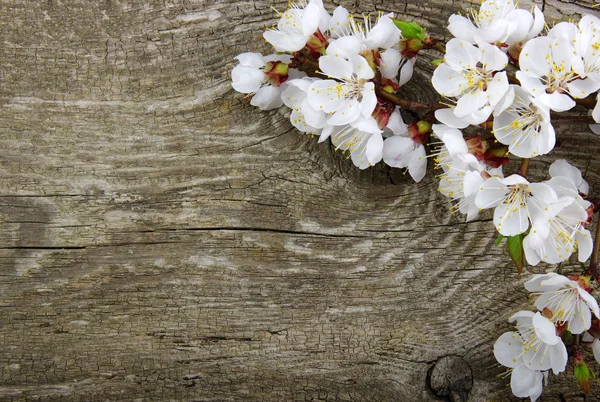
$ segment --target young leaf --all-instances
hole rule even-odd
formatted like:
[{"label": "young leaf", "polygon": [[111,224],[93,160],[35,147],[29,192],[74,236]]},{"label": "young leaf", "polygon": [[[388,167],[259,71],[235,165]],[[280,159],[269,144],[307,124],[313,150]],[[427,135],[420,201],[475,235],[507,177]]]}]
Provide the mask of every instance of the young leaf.
[{"label": "young leaf", "polygon": [[394,19],[393,21],[396,26],[400,29],[403,38],[408,39],[418,39],[422,40],[426,39],[428,35],[425,33],[425,29],[421,27],[417,24],[413,22],[407,22]]},{"label": "young leaf", "polygon": [[504,238],[505,237],[501,234],[499,234],[494,244],[495,246],[499,246],[502,241]]},{"label": "young leaf", "polygon": [[523,233],[518,235],[512,236],[507,237],[507,243],[509,254],[516,266],[519,274],[522,273],[525,258],[524,257],[523,241],[525,234]]},{"label": "young leaf", "polygon": [[575,365],[574,370],[574,374],[581,388],[586,395],[589,395],[590,391],[590,380],[595,377],[593,373],[588,368],[584,362],[582,361],[579,365]]}]

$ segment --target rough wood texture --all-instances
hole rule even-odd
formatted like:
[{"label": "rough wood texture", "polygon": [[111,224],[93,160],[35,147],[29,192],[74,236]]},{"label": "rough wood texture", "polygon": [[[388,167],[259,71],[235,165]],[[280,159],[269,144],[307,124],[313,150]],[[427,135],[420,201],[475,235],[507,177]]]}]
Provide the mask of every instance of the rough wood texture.
[{"label": "rough wood texture", "polygon": [[[449,215],[445,198],[437,193],[433,173],[417,186],[399,172],[380,166],[360,172],[331,148],[293,130],[284,111],[258,112],[231,89],[228,75],[235,55],[245,51],[268,51],[259,34],[276,20],[270,4],[283,11],[285,1],[62,1],[0,2],[0,215],[0,400],[284,401],[288,400],[435,401],[432,383],[444,382],[444,370],[471,368],[473,389],[448,387],[446,400],[505,401],[511,398],[491,350],[497,336],[510,328],[505,319],[529,303],[521,282],[500,246],[494,247],[495,234],[488,215],[470,224]],[[467,5],[439,0],[409,1],[342,1],[353,12],[394,11],[428,25],[435,36],[448,37],[443,25],[449,15]],[[553,153],[583,167],[597,197],[600,141],[582,125],[562,129],[562,147]],[[583,400],[570,374],[552,378],[542,401]],[[547,3],[552,16],[576,17],[594,4],[591,0]],[[408,97],[433,98],[425,59],[414,82],[406,89]],[[550,159],[533,161],[532,178],[543,179]],[[449,372],[447,378],[468,382],[468,376]],[[579,269],[573,262],[561,268],[567,271]],[[447,356],[443,365],[432,370],[434,363]],[[597,383],[589,401],[600,395]]]}]

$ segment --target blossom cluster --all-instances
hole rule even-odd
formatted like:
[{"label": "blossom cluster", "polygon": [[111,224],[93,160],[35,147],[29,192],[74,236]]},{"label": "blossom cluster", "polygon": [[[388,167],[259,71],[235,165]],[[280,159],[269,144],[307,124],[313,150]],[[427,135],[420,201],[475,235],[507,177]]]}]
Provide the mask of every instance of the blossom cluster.
[{"label": "blossom cluster", "polygon": [[576,276],[569,278],[553,273],[535,276],[525,283],[525,288],[537,297],[535,305],[539,312],[521,311],[508,318],[510,322],[516,322],[516,331],[507,332],[500,336],[494,346],[494,354],[498,362],[509,369],[508,373],[512,374],[510,383],[512,391],[518,397],[528,397],[534,402],[542,394],[543,380],[547,382],[550,369],[555,375],[565,371],[568,358],[567,349],[562,338],[568,338],[572,335],[584,335],[584,341],[592,342],[595,358],[600,359],[600,342],[596,324],[596,333],[592,328],[592,319],[600,317],[599,307],[595,298],[590,295],[589,278]]},{"label": "blossom cluster", "polygon": [[[239,64],[232,71],[233,88],[239,92],[252,94],[251,104],[265,111],[285,105],[291,109],[290,121],[299,131],[319,135],[319,143],[330,138],[336,148],[347,152],[353,163],[362,170],[383,160],[392,167],[406,168],[417,183],[424,177],[427,164],[425,149],[427,131],[421,130],[416,124],[408,126],[404,123],[398,107],[381,97],[381,92],[389,94],[397,91],[412,77],[416,53],[427,37],[423,35],[422,40],[403,38],[400,30],[393,21],[393,13],[379,15],[373,22],[369,16],[357,18],[340,5],[330,15],[325,9],[321,0],[312,0],[306,4],[290,3],[290,8],[281,14],[277,26],[264,32],[264,39],[274,47],[276,53],[265,57],[257,53],[244,53],[237,57]],[[310,76],[306,74],[306,65],[311,66]]]},{"label": "blossom cluster", "polygon": [[[591,234],[584,228],[591,218],[591,204],[582,198],[589,189],[579,170],[562,160],[556,161],[550,168],[551,179],[542,183],[532,183],[517,173],[504,178],[501,169],[492,170],[485,156],[485,144],[476,137],[465,141],[459,130],[492,120],[495,140],[505,145],[507,152],[521,158],[531,158],[551,152],[556,142],[555,133],[551,120],[551,112],[563,112],[576,106],[574,99],[584,98],[600,89],[600,19],[590,15],[584,16],[579,23],[562,22],[549,29],[546,36],[539,36],[545,23],[543,14],[536,5],[531,12],[520,9],[510,0],[486,0],[477,11],[472,9],[472,20],[456,14],[450,17],[449,31],[456,37],[448,41],[445,57],[433,74],[432,85],[448,101],[450,107],[436,111],[435,116],[443,125],[434,126],[434,134],[444,142],[442,150],[451,148],[456,151],[436,162],[444,169],[439,186],[440,191],[454,201],[454,209],[467,215],[467,221],[475,218],[481,209],[494,208],[494,223],[501,236],[523,236],[523,246],[528,264],[535,265],[541,262],[556,263],[566,260],[579,247],[579,261],[586,261],[592,250]],[[505,69],[510,62],[517,67],[516,78],[521,85],[509,84]],[[597,103],[593,113],[595,120],[600,122],[600,109]],[[457,134],[450,137],[444,134],[449,132]]]},{"label": "blossom cluster", "polygon": [[[589,186],[580,170],[562,158],[550,164],[547,181],[531,182],[525,177],[529,159],[548,154],[557,143],[553,117],[585,103],[594,122],[600,123],[600,18],[587,14],[578,22],[560,22],[549,28],[542,11],[535,5],[530,11],[521,9],[511,0],[484,0],[479,9],[471,9],[468,17],[457,14],[450,16],[448,29],[453,36],[443,47],[416,23],[400,21],[391,13],[357,18],[341,5],[329,13],[321,0],[301,0],[279,14],[277,25],[263,33],[264,38],[274,49],[274,54],[241,53],[231,74],[233,88],[250,98],[250,104],[266,110],[287,106],[291,124],[301,132],[317,135],[319,142],[328,141],[347,154],[355,166],[363,170],[382,161],[393,168],[405,168],[416,183],[424,178],[429,157],[440,171],[438,190],[451,201],[451,212],[461,212],[469,222],[486,209],[493,209],[493,222],[500,236],[517,245],[519,256],[531,265],[561,263],[575,254],[581,263],[592,256],[594,245],[588,228],[595,207],[588,199]],[[591,375],[576,344],[569,354],[564,342],[573,334],[592,347],[595,358],[600,361],[600,313],[590,286],[599,275],[566,277],[552,273],[534,276],[524,286],[536,295],[537,312],[521,311],[510,318],[517,330],[503,334],[493,347],[497,360],[511,371],[511,389],[516,396],[537,400],[551,369],[555,375],[563,372],[571,353],[576,376],[584,389]],[[419,51],[433,48],[444,52],[443,59],[432,62],[436,67],[430,83],[443,99],[440,105],[423,105],[401,99],[402,87],[410,81]],[[522,169],[511,175],[502,170],[511,158],[523,158]],[[600,135],[600,124],[590,126],[592,131]]]}]

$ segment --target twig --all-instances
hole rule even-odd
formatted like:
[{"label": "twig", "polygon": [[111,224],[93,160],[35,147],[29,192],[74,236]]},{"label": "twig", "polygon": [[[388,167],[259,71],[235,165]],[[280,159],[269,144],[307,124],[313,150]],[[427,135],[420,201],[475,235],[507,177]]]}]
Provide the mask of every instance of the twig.
[{"label": "twig", "polygon": [[517,174],[521,175],[522,177],[526,178],[530,160],[529,158],[523,158],[521,162],[521,164],[517,172]]}]

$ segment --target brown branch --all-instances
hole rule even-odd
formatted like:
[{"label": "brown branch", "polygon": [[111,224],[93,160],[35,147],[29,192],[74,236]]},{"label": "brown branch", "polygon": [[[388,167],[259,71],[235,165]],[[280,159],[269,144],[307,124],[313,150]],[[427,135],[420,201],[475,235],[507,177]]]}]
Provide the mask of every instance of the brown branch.
[{"label": "brown branch", "polygon": [[517,174],[521,175],[522,177],[526,178],[530,160],[529,158],[523,158],[521,162],[521,164],[517,172]]},{"label": "brown branch", "polygon": [[391,93],[384,91],[380,88],[376,88],[375,91],[377,96],[385,100],[402,108],[416,111],[423,110],[431,111],[440,109],[447,108],[447,106],[439,103],[435,104],[425,104],[403,99]]}]

